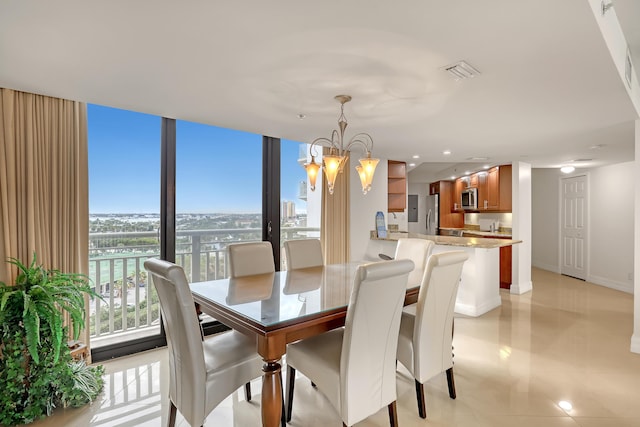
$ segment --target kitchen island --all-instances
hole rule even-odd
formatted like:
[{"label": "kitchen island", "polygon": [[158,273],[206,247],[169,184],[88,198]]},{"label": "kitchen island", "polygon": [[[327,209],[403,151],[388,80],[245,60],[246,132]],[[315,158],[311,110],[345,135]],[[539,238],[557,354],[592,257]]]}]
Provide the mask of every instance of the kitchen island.
[{"label": "kitchen island", "polygon": [[462,275],[455,306],[455,312],[460,314],[477,317],[501,305],[499,264],[500,260],[500,248],[522,242],[518,240],[480,237],[461,237],[428,235],[409,233],[390,233],[388,237],[383,239],[372,237],[367,252],[366,258],[371,261],[380,259],[378,253],[393,257],[398,238],[407,237],[432,240],[435,244],[433,253],[455,250],[464,250],[469,256],[463,267]]}]

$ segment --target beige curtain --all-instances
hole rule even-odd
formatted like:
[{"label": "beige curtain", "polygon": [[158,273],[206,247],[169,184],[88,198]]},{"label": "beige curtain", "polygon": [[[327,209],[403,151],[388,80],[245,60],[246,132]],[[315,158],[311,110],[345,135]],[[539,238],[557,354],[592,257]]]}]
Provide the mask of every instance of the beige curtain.
[{"label": "beige curtain", "polygon": [[[30,262],[35,251],[39,264],[66,272],[88,273],[88,177],[86,104],[0,88],[0,280],[11,285],[16,275],[16,269],[3,262],[9,257],[15,257],[25,263]],[[85,343],[89,343],[88,328],[81,337]]]},{"label": "beige curtain", "polygon": [[321,200],[321,241],[324,254],[325,264],[342,263],[350,261],[350,197],[350,161],[347,160],[342,172],[338,174],[334,188],[334,194],[330,196],[326,182],[323,176],[323,186]]}]

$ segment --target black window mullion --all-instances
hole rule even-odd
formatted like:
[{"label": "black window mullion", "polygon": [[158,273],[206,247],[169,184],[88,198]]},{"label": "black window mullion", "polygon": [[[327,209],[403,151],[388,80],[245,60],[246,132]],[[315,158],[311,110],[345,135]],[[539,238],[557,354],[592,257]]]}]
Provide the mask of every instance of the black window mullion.
[{"label": "black window mullion", "polygon": [[162,117],[161,145],[161,191],[160,198],[161,202],[160,211],[160,259],[175,262],[176,236],[175,230],[176,218],[176,120]]},{"label": "black window mullion", "polygon": [[281,160],[280,139],[267,136],[263,136],[263,159],[262,172],[263,176],[262,183],[263,188],[262,209],[262,240],[271,242],[273,249],[274,259],[276,270],[280,270],[280,166]]}]

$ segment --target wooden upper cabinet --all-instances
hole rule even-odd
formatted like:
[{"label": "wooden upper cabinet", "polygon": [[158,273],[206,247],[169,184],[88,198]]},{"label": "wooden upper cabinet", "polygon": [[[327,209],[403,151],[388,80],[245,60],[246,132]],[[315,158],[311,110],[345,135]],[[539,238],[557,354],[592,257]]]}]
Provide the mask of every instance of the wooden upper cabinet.
[{"label": "wooden upper cabinet", "polygon": [[499,183],[500,185],[499,174],[500,172],[499,167],[494,167],[488,170],[487,181],[486,205],[488,210],[499,210],[499,198],[500,194]]},{"label": "wooden upper cabinet", "polygon": [[[512,208],[512,165],[503,165],[489,169],[487,174],[486,191],[486,210],[506,212],[511,212]],[[484,199],[479,198],[481,207]]]},{"label": "wooden upper cabinet", "polygon": [[469,177],[469,187],[474,188],[478,188],[479,186],[478,177],[479,179],[479,177],[477,173],[473,174]]},{"label": "wooden upper cabinet", "polygon": [[406,191],[407,187],[406,172],[406,163],[397,161],[389,160],[388,163],[388,212],[403,212],[406,208],[407,198]]},{"label": "wooden upper cabinet", "polygon": [[[460,228],[464,227],[464,212],[461,211],[455,212],[453,208],[456,189],[456,184],[452,181],[439,181],[439,214],[440,227],[453,228]],[[460,200],[458,199],[457,203],[459,206]]]},{"label": "wooden upper cabinet", "polygon": [[512,165],[504,165],[499,167],[500,168],[499,177],[499,210],[501,211],[512,212]]},{"label": "wooden upper cabinet", "polygon": [[467,188],[467,182],[462,178],[458,178],[455,182],[453,193],[453,199],[451,205],[451,210],[456,211],[461,210],[461,195],[463,189]]},{"label": "wooden upper cabinet", "polygon": [[487,210],[488,206],[487,193],[487,182],[488,174],[486,171],[482,171],[475,174],[478,184],[478,210],[480,211]]},{"label": "wooden upper cabinet", "polygon": [[440,183],[439,181],[437,182],[430,183],[429,192],[430,196],[431,195],[439,194],[440,190]]}]

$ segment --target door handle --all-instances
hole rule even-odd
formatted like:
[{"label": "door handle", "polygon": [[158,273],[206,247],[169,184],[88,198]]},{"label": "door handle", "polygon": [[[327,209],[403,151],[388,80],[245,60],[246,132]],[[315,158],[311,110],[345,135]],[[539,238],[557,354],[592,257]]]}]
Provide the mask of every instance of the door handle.
[{"label": "door handle", "polygon": [[268,221],[267,228],[267,234],[269,239],[271,239],[272,235],[272,222],[270,221]]}]

